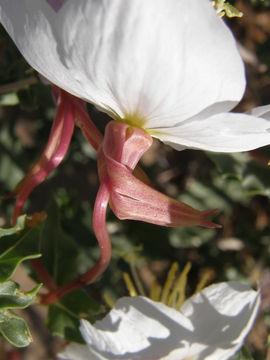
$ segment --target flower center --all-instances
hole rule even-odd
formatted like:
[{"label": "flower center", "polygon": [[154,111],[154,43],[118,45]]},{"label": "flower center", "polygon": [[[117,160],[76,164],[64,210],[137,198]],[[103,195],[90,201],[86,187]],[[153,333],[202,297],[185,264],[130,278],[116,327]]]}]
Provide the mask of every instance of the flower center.
[{"label": "flower center", "polygon": [[127,113],[125,114],[123,119],[117,119],[133,127],[136,127],[144,129],[146,121],[146,118],[143,116],[137,111],[136,111],[132,113]]}]

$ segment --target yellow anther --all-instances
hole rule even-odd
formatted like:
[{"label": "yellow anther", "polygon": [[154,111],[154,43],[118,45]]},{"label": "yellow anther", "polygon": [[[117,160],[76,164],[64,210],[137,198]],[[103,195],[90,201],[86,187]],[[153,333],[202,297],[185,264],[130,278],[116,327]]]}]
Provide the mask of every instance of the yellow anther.
[{"label": "yellow anther", "polygon": [[130,296],[136,296],[138,295],[134,285],[128,273],[125,272],[123,275],[123,276],[125,283],[126,286]]},{"label": "yellow anther", "polygon": [[161,302],[165,304],[167,304],[169,293],[171,290],[173,283],[175,279],[176,273],[177,272],[179,267],[178,264],[179,263],[174,262],[169,271],[167,277],[165,284],[162,291],[161,298]]},{"label": "yellow anther", "polygon": [[115,303],[111,296],[106,292],[103,294],[103,298],[105,302],[111,309],[113,308]]}]

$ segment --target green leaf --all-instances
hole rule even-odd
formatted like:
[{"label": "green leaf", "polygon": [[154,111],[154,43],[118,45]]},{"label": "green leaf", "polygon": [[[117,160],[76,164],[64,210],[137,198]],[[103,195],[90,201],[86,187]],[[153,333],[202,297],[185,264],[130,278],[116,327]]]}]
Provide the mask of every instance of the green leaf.
[{"label": "green leaf", "polygon": [[[218,187],[234,200],[246,202],[251,196],[258,195],[262,195],[270,198],[270,187],[269,180],[270,168],[262,164],[257,160],[252,159],[247,153],[226,154],[208,153],[208,157],[213,161],[222,175],[215,177],[215,185]],[[270,158],[270,154],[264,151],[260,150],[261,155]],[[230,188],[233,183],[235,192]]]},{"label": "green leaf", "polygon": [[38,285],[31,290],[32,291],[26,292],[24,293],[19,290],[19,286],[15,282],[9,281],[7,281],[3,283],[0,283],[0,310],[9,309],[13,308],[14,309],[22,309],[28,306],[35,300],[36,296],[37,293],[41,286],[42,285]]},{"label": "green leaf", "polygon": [[246,153],[224,154],[222,153],[207,153],[207,155],[214,163],[223,176],[236,178],[237,179],[241,180],[243,177],[244,170],[246,165],[250,160],[249,155]]},{"label": "green leaf", "polygon": [[[27,229],[19,234],[14,234],[16,231],[14,229],[8,233],[6,233],[6,237],[1,239],[0,244],[0,282],[6,281],[13,275],[20,263],[26,260],[33,259],[37,258],[41,256],[39,246],[40,248],[40,226],[37,226],[34,228]],[[11,237],[12,232],[13,230],[13,235]]]},{"label": "green leaf", "polygon": [[79,330],[80,323],[80,319],[84,318],[91,322],[93,321],[93,316],[102,311],[102,307],[92,299],[89,296],[84,290],[79,290],[70,294],[64,298],[60,302],[50,306],[47,319],[47,326],[52,334],[56,336],[61,336],[67,340],[82,343],[84,342]]},{"label": "green leaf", "polygon": [[79,328],[80,324],[78,316],[72,314],[69,310],[61,306],[59,302],[58,304],[50,306],[48,314],[47,322],[47,326],[50,331],[52,335],[62,337],[69,341],[77,342],[79,343],[83,343],[83,339],[80,333]]},{"label": "green leaf", "polygon": [[[83,250],[75,240],[68,235],[63,229],[61,225],[59,212],[56,203],[52,202],[46,212],[48,216],[43,228],[41,239],[41,250],[43,255],[42,258],[44,264],[52,275],[57,285],[62,285],[68,281],[72,280],[92,266],[90,258],[86,262],[81,259],[87,257],[84,247]],[[86,269],[83,264],[88,264]]]},{"label": "green leaf", "polygon": [[12,281],[8,281],[0,284],[0,332],[5,339],[15,346],[20,347],[24,347],[28,345],[32,340],[32,338],[28,327],[24,319],[14,314],[10,309],[22,309],[30,305],[35,299],[37,293],[41,286],[42,285],[38,285],[28,292],[23,293],[19,289],[18,284]]},{"label": "green leaf", "polygon": [[16,316],[13,312],[9,311],[0,311],[0,332],[4,338],[8,341],[13,345],[17,347],[24,347],[29,345],[32,340],[32,337],[26,322],[22,317]]},{"label": "green leaf", "polygon": [[14,235],[15,234],[19,232],[25,228],[26,224],[26,215],[23,215],[18,218],[15,226],[14,227],[5,229],[6,228],[0,228],[0,238],[4,236]]}]

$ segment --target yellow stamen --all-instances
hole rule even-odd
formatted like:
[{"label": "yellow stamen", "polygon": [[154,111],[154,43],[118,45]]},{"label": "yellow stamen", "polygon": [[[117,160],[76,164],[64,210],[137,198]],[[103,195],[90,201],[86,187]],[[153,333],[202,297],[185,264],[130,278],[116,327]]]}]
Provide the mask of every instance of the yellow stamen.
[{"label": "yellow stamen", "polygon": [[124,280],[130,296],[137,296],[137,292],[133,283],[128,273],[125,272],[123,275]]},{"label": "yellow stamen", "polygon": [[185,299],[185,294],[187,278],[187,275],[191,268],[191,264],[189,261],[185,266],[179,277],[173,290],[169,297],[168,304],[168,306],[173,307],[177,307],[175,308],[180,309]]},{"label": "yellow stamen", "polygon": [[167,277],[161,296],[161,302],[165,304],[166,304],[168,299],[169,293],[171,290],[172,285],[175,279],[176,273],[177,272],[179,267],[178,264],[179,263],[174,262],[169,271]]},{"label": "yellow stamen", "polygon": [[103,294],[103,298],[105,302],[111,309],[113,308],[115,303],[111,296],[106,292]]},{"label": "yellow stamen", "polygon": [[198,293],[204,288],[211,277],[212,276],[212,272],[210,270],[206,270],[203,275],[196,288],[194,294],[197,294]]},{"label": "yellow stamen", "polygon": [[139,276],[135,265],[132,262],[128,265],[130,265],[130,268],[132,276],[138,290],[140,295],[145,296],[146,296],[146,294],[144,290],[144,288]]},{"label": "yellow stamen", "polygon": [[156,277],[154,275],[153,278],[150,290],[150,296],[149,296],[151,300],[155,301],[159,301],[161,292],[161,285],[160,287],[157,283]]},{"label": "yellow stamen", "polygon": [[185,267],[181,274],[182,276],[181,282],[179,282],[178,299],[176,306],[176,309],[180,310],[185,300],[186,288],[187,280],[187,276],[191,268],[191,264],[192,263],[188,262]]}]

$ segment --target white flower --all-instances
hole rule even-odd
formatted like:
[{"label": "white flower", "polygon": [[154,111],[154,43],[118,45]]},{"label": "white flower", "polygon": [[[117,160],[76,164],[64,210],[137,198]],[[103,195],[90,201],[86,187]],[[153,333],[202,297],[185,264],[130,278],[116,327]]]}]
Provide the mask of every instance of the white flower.
[{"label": "white flower", "polygon": [[93,325],[83,319],[81,323],[81,332],[87,345],[70,344],[60,356],[61,359],[76,360],[96,359],[101,360],[132,360],[136,359],[141,360],[147,359],[180,360],[188,359],[199,360],[223,360],[228,359],[241,347],[246,336],[250,330],[254,321],[260,305],[260,294],[237,282],[228,282],[210,286],[188,300],[183,305],[180,312],[144,297],[128,297],[118,300],[113,310],[102,320],[97,322]]},{"label": "white flower", "polygon": [[80,0],[73,1],[39,0],[0,0],[0,20],[26,59],[35,69],[52,82],[70,93],[94,104],[114,118],[145,129],[153,136],[178,149],[187,147],[215,151],[228,152],[250,150],[270,143],[269,121],[246,114],[227,113],[241,100],[245,87],[244,67],[231,32],[217,15],[209,0]]}]

